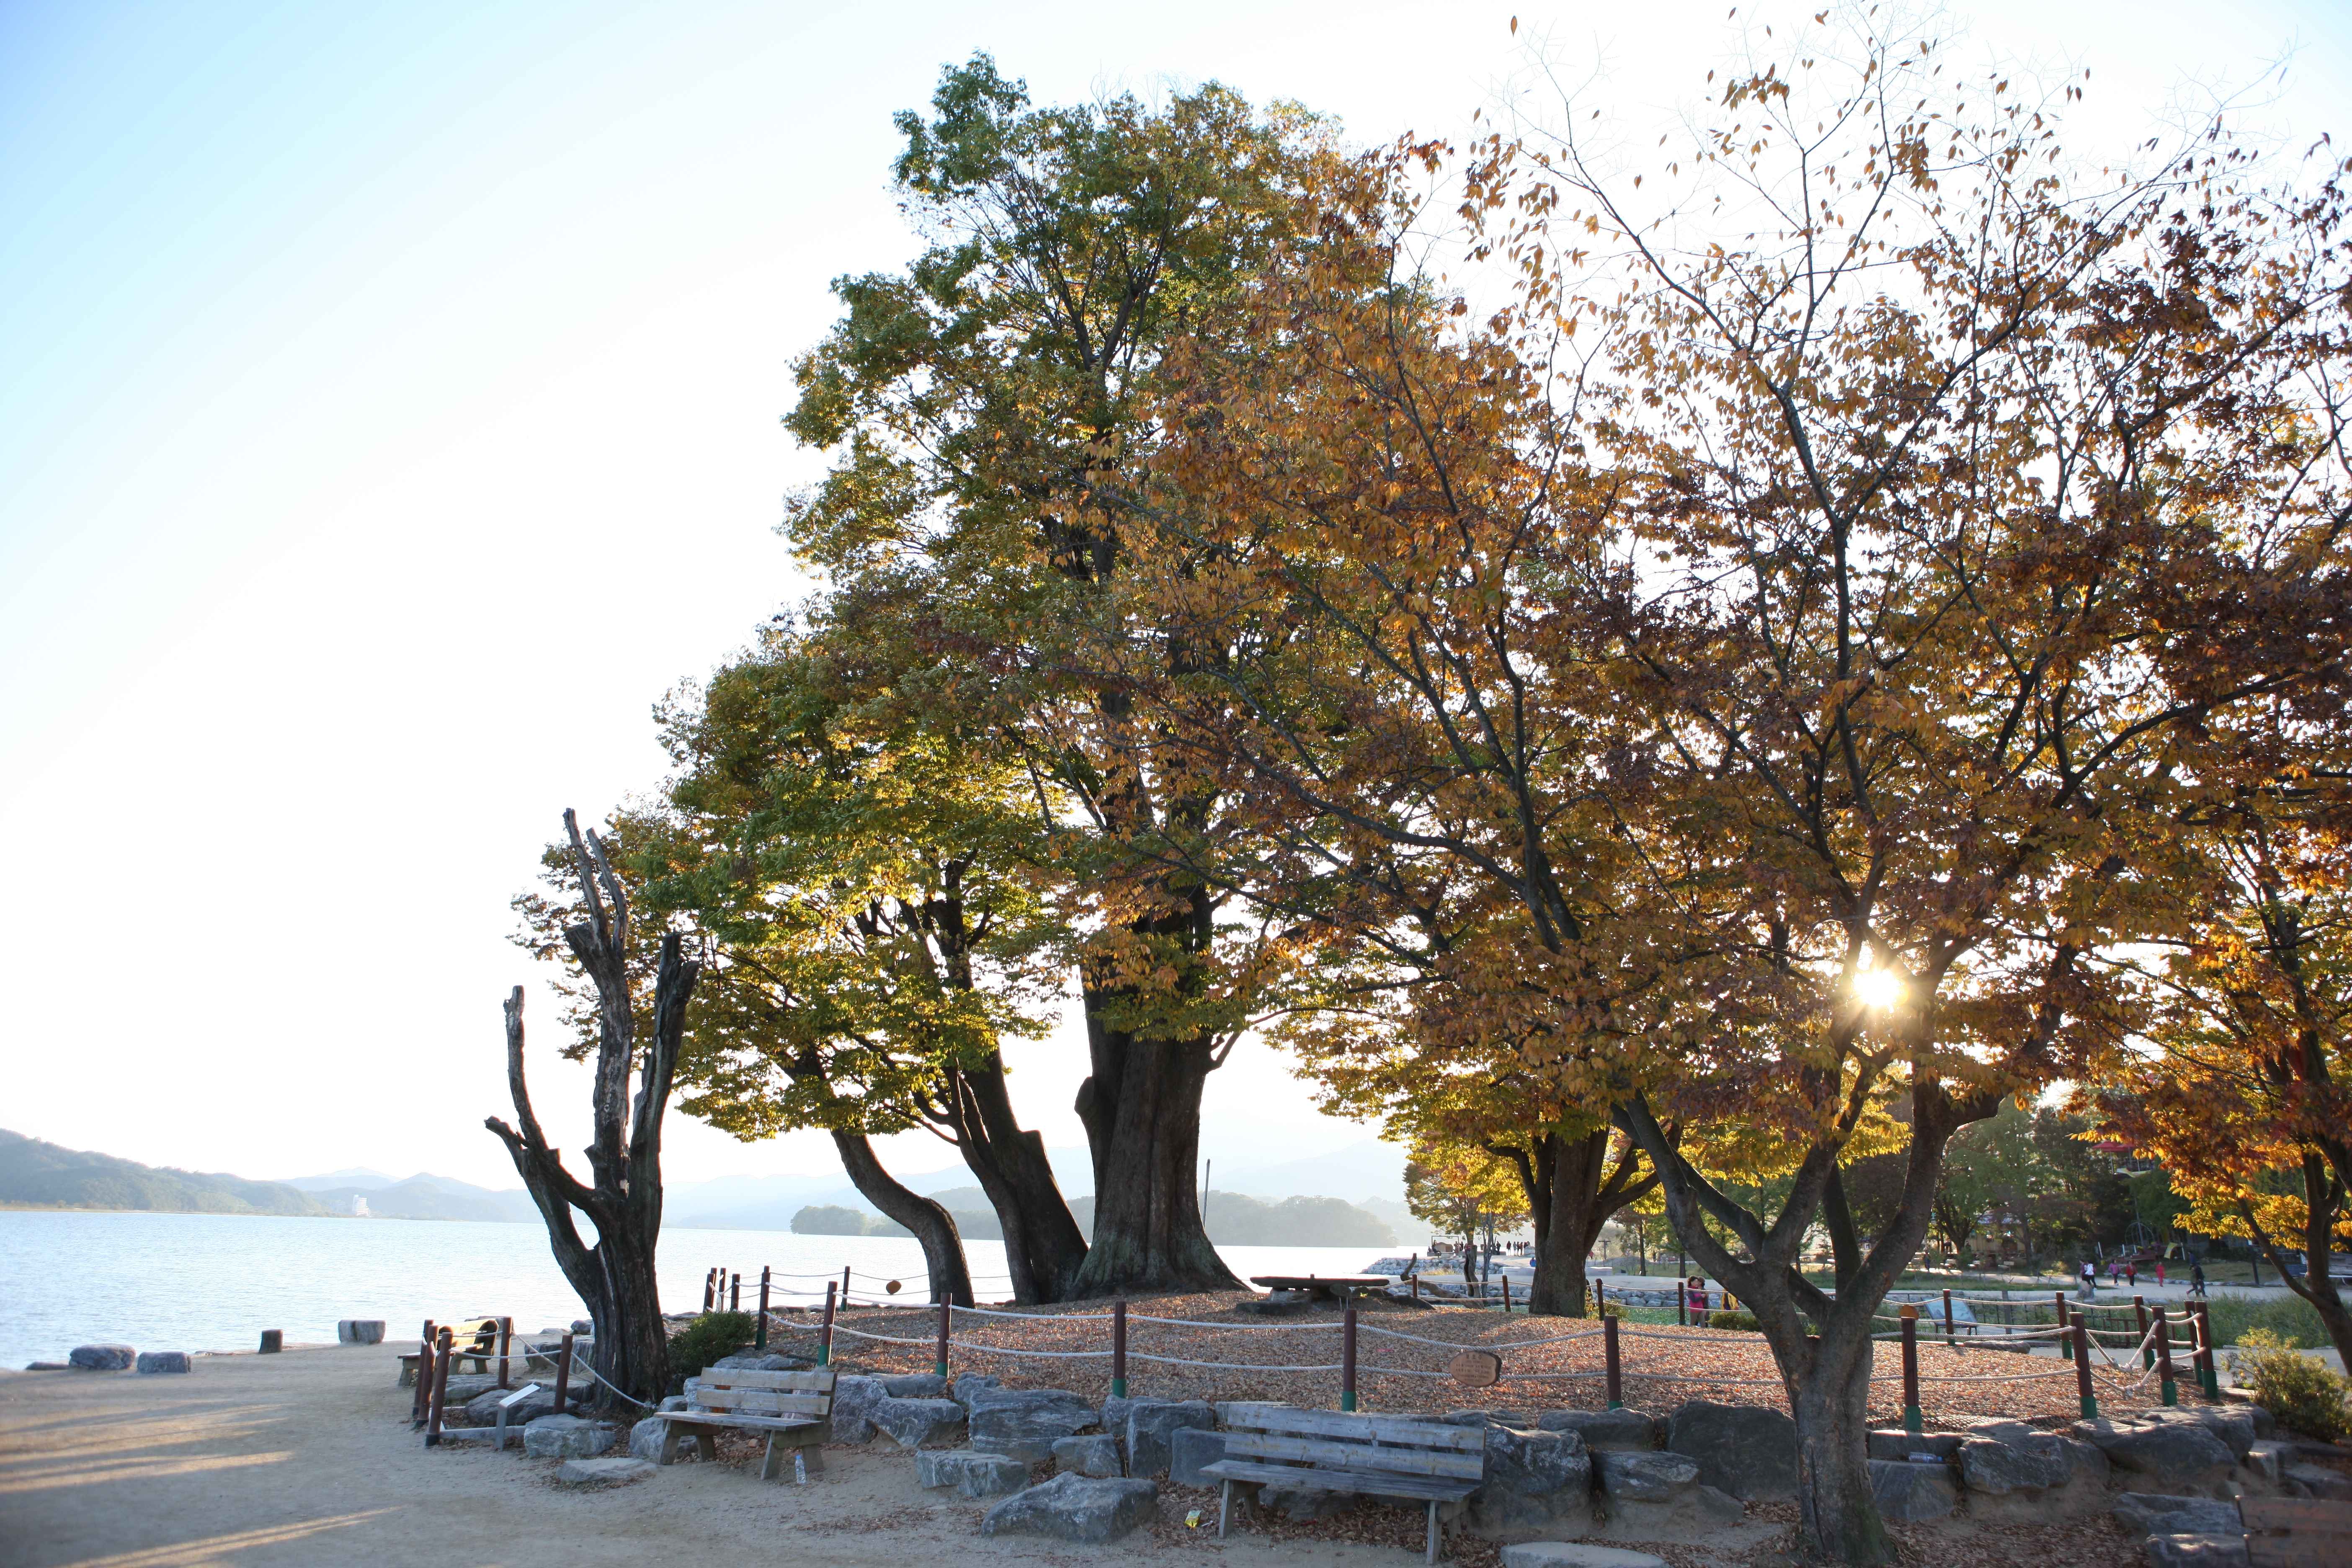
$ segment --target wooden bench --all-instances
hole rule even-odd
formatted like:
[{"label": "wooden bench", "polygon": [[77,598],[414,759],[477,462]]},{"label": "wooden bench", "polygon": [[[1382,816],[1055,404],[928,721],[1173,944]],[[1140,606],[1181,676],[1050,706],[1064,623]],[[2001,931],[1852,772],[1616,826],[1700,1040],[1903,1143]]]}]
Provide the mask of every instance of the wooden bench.
[{"label": "wooden bench", "polygon": [[[488,1373],[490,1361],[497,1355],[500,1334],[507,1320],[493,1316],[485,1316],[445,1325],[450,1330],[452,1344],[451,1366],[453,1373],[462,1371],[465,1360],[473,1360],[477,1373]],[[412,1384],[421,1358],[429,1364],[436,1347],[422,1346],[419,1352],[401,1354],[400,1387]]]},{"label": "wooden bench", "polygon": [[2352,1503],[2301,1499],[2244,1497],[2240,1500],[2240,1509],[2246,1533],[2246,1547],[2251,1568],[2340,1568],[2352,1562]]},{"label": "wooden bench", "polygon": [[658,1461],[665,1466],[675,1462],[680,1442],[690,1436],[706,1463],[717,1460],[715,1432],[725,1428],[765,1433],[767,1442],[759,1477],[765,1481],[778,1477],[785,1453],[797,1450],[803,1475],[814,1476],[823,1472],[822,1445],[831,1438],[830,1410],[837,1373],[830,1369],[797,1372],[722,1369],[704,1371],[695,1382],[690,1408],[657,1414],[667,1423]]},{"label": "wooden bench", "polygon": [[1299,1292],[1311,1301],[1342,1300],[1349,1298],[1385,1292],[1393,1280],[1388,1276],[1374,1274],[1360,1276],[1320,1277],[1317,1276],[1253,1276],[1251,1282],[1278,1291]]},{"label": "wooden bench", "polygon": [[1438,1562],[1442,1539],[1441,1504],[1458,1504],[1481,1487],[1484,1478],[1484,1428],[1455,1426],[1427,1418],[1369,1415],[1272,1406],[1237,1410],[1229,1420],[1224,1459],[1202,1468],[1222,1482],[1218,1536],[1226,1536],[1234,1483],[1275,1484],[1423,1503],[1427,1506],[1427,1563]]}]

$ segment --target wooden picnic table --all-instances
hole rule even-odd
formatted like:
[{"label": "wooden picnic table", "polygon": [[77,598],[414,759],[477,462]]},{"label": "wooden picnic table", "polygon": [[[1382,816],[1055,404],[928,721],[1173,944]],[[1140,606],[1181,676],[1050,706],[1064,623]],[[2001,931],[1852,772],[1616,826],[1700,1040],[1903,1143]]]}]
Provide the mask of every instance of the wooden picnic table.
[{"label": "wooden picnic table", "polygon": [[1341,1300],[1376,1292],[1384,1292],[1393,1281],[1391,1277],[1381,1275],[1339,1276],[1327,1277],[1310,1275],[1307,1276],[1252,1276],[1251,1283],[1272,1289],[1302,1292],[1310,1300]]}]

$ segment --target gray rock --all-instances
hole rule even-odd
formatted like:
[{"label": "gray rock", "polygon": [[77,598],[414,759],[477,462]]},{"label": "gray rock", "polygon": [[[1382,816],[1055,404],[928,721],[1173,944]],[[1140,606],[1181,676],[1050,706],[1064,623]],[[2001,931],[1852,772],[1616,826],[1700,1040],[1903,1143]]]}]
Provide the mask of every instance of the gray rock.
[{"label": "gray rock", "polygon": [[1523,1411],[1476,1409],[1459,1409],[1447,1413],[1439,1419],[1449,1425],[1475,1427],[1492,1426],[1523,1429],[1537,1429],[1537,1421],[1534,1412]]},{"label": "gray rock", "polygon": [[813,1369],[814,1361],[778,1353],[746,1351],[722,1357],[709,1363],[709,1368],[714,1370],[797,1371]]},{"label": "gray rock", "polygon": [[2200,1424],[2170,1421],[2125,1426],[2104,1419],[2075,1422],[2072,1434],[2101,1449],[2116,1471],[2169,1490],[2213,1493],[2225,1483],[2235,1460],[2226,1444]]},{"label": "gray rock", "polygon": [[887,1394],[891,1397],[906,1399],[943,1399],[949,1396],[949,1381],[936,1373],[884,1374],[877,1379]]},{"label": "gray rock", "polygon": [[1029,1485],[1028,1465],[1003,1454],[978,1452],[971,1449],[934,1449],[918,1451],[916,1458],[917,1480],[921,1487],[933,1489],[953,1489],[964,1497],[977,1499],[1005,1496],[1018,1491]]},{"label": "gray rock", "polygon": [[956,1402],[944,1398],[906,1398],[886,1397],[875,1403],[866,1415],[874,1426],[908,1449],[927,1446],[957,1446],[966,1436],[966,1413]]},{"label": "gray rock", "polygon": [[379,1320],[342,1320],[338,1322],[338,1342],[343,1344],[370,1345],[382,1343],[385,1336],[386,1322]]},{"label": "gray rock", "polygon": [[593,1484],[625,1484],[640,1480],[654,1474],[657,1467],[641,1458],[613,1457],[569,1459],[560,1466],[555,1478],[560,1484],[573,1486]]},{"label": "gray rock", "polygon": [[27,1363],[25,1369],[29,1372],[49,1372],[72,1370],[69,1363],[58,1362],[33,1361]]},{"label": "gray rock", "polygon": [[2258,1440],[2251,1445],[2247,1458],[2242,1462],[2247,1469],[2273,1484],[2281,1482],[2285,1467],[2293,1461],[2293,1444],[2272,1439]]},{"label": "gray rock", "polygon": [[971,1447],[981,1450],[1011,1456],[1029,1464],[1039,1463],[1054,1456],[1055,1441],[1096,1425],[1097,1411],[1077,1394],[1063,1390],[996,1390],[991,1391],[967,1405]]},{"label": "gray rock", "polygon": [[1591,1457],[1600,1487],[1613,1506],[1620,1501],[1664,1502],[1700,1481],[1701,1469],[1696,1460],[1677,1452],[1654,1451],[1646,1453],[1605,1450]]},{"label": "gray rock", "polygon": [[1003,1386],[998,1377],[964,1372],[954,1377],[949,1395],[970,1410],[975,1403]]},{"label": "gray rock", "polygon": [[1715,1488],[1695,1482],[1670,1500],[1662,1502],[1635,1500],[1611,1500],[1608,1505],[1609,1518],[1597,1533],[1610,1539],[1642,1542],[1703,1539],[1743,1521],[1746,1513],[1741,1502]]},{"label": "gray rock", "polygon": [[1108,1434],[1063,1436],[1052,1444],[1052,1457],[1058,1470],[1097,1479],[1116,1478],[1122,1474],[1118,1443]]},{"label": "gray rock", "polygon": [[1214,1487],[1218,1479],[1202,1473],[1206,1467],[1222,1461],[1226,1456],[1227,1440],[1224,1433],[1203,1427],[1180,1427],[1171,1434],[1171,1483],[1187,1487]]},{"label": "gray rock", "polygon": [[2117,1496],[2113,1511],[2116,1518],[2133,1534],[2159,1533],[2216,1534],[2244,1531],[2236,1503],[2207,1498],[2128,1492]]},{"label": "gray rock", "polygon": [[2235,1408],[2244,1408],[2254,1420],[2256,1440],[2268,1440],[2276,1436],[2274,1417],[2267,1409],[2258,1405],[2248,1404]]},{"label": "gray rock", "polygon": [[2021,1491],[2040,1491],[2066,1485],[2073,1474],[2073,1458],[2063,1440],[2052,1435],[2029,1431],[2016,1443],[1971,1436],[1960,1446],[1959,1463],[1962,1479],[1969,1490],[1991,1496],[2003,1496]]},{"label": "gray rock", "polygon": [[2290,1492],[2319,1500],[2352,1501],[2352,1477],[2328,1467],[2308,1463],[2294,1463],[2284,1467],[2282,1477],[2284,1486]]},{"label": "gray rock", "polygon": [[1963,1418],[1960,1423],[1968,1436],[2004,1443],[2014,1443],[2035,1435],[2038,1430],[2024,1422],[2011,1418],[1990,1417]]},{"label": "gray rock", "polygon": [[1959,1434],[1941,1433],[1913,1435],[1899,1429],[1877,1429],[1867,1434],[1868,1457],[1874,1460],[1919,1462],[1915,1456],[1926,1455],[1939,1462],[1957,1459],[1964,1437]]},{"label": "gray rock", "polygon": [[1577,1432],[1486,1426],[1482,1488],[1470,1500],[1464,1518],[1466,1528],[1485,1540],[1518,1542],[1584,1531],[1591,1523],[1593,1460]]},{"label": "gray rock", "polygon": [[187,1352],[176,1351],[140,1352],[135,1360],[135,1371],[141,1374],[185,1373],[192,1372],[192,1360]]},{"label": "gray rock", "polygon": [[675,1395],[663,1398],[656,1408],[661,1412],[668,1412],[690,1408],[692,1401],[683,1395]]},{"label": "gray rock", "polygon": [[2206,1535],[2184,1534],[2150,1535],[2146,1542],[2147,1559],[2152,1568],[2248,1568],[2250,1558],[2244,1534]]},{"label": "gray rock", "polygon": [[1901,1460],[1869,1460],[1873,1494],[1882,1517],[1891,1522],[1922,1522],[1945,1518],[1958,1507],[1958,1490],[1951,1467],[1940,1461],[1916,1463]]},{"label": "gray rock", "polygon": [[1157,1507],[1157,1486],[1142,1479],[1093,1479],[1065,1473],[1000,1501],[989,1509],[981,1524],[982,1535],[1034,1534],[1076,1543],[1098,1544],[1119,1537],[1153,1516]]},{"label": "gray rock", "polygon": [[115,1343],[97,1343],[77,1347],[69,1352],[68,1364],[77,1368],[105,1371],[127,1370],[134,1364],[137,1352],[132,1346]]},{"label": "gray rock", "polygon": [[1655,1419],[1648,1414],[1632,1409],[1595,1411],[1564,1410],[1544,1412],[1537,1423],[1542,1430],[1578,1432],[1589,1451],[1645,1451],[1657,1447]]},{"label": "gray rock", "polygon": [[[551,1387],[538,1386],[526,1398],[508,1411],[507,1419],[509,1426],[520,1426],[541,1416],[557,1413],[553,1391]],[[475,1396],[464,1407],[468,1424],[478,1426],[491,1426],[497,1424],[500,1405],[516,1392],[493,1388]]]},{"label": "gray rock", "polygon": [[524,1451],[527,1457],[540,1458],[591,1458],[603,1455],[613,1446],[616,1434],[615,1426],[571,1415],[558,1414],[540,1417],[522,1427]]},{"label": "gray rock", "polygon": [[658,1464],[668,1424],[656,1416],[649,1416],[635,1423],[630,1430],[627,1450],[630,1457]]},{"label": "gray rock", "polygon": [[1169,1402],[1161,1401],[1139,1401],[1130,1406],[1127,1415],[1126,1446],[1128,1472],[1131,1478],[1145,1478],[1167,1473],[1171,1464],[1171,1434],[1183,1427],[1214,1427],[1214,1409],[1204,1401]]},{"label": "gray rock", "polygon": [[1308,1522],[1351,1510],[1360,1500],[1358,1495],[1300,1484],[1269,1483],[1260,1486],[1255,1501],[1259,1508],[1281,1513],[1293,1522]]},{"label": "gray rock", "polygon": [[1647,1552],[1586,1542],[1541,1542],[1506,1546],[1502,1553],[1502,1568],[1669,1568],[1664,1559]]},{"label": "gray rock", "polygon": [[1698,1461],[1701,1482],[1741,1500],[1793,1497],[1797,1481],[1797,1449],[1793,1420],[1785,1414],[1760,1406],[1720,1405],[1693,1400],[1677,1408],[1669,1417],[1666,1447]]},{"label": "gray rock", "polygon": [[831,1410],[831,1429],[835,1441],[864,1444],[876,1436],[871,1412],[887,1395],[878,1381],[873,1377],[851,1374],[837,1377]]},{"label": "gray rock", "polygon": [[594,1331],[593,1321],[588,1320],[575,1320],[570,1325],[570,1331],[576,1336],[586,1336],[593,1337]]}]

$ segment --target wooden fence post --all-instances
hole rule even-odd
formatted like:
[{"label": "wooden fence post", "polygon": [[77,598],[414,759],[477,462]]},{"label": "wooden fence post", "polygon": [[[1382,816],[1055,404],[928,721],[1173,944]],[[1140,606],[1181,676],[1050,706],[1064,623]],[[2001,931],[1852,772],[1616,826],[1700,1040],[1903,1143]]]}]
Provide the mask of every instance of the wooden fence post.
[{"label": "wooden fence post", "polygon": [[731,1278],[730,1300],[730,1311],[740,1314],[741,1295],[741,1276],[740,1271],[734,1271]]},{"label": "wooden fence post", "polygon": [[842,1306],[845,1310],[850,1303],[851,1268],[845,1265],[840,1284],[840,1298]]},{"label": "wooden fence post", "polygon": [[1343,1310],[1342,1383],[1340,1408],[1344,1413],[1357,1410],[1357,1316],[1355,1307],[1351,1299]]},{"label": "wooden fence post", "polygon": [[1948,1287],[1942,1292],[1944,1323],[1948,1347],[1956,1345],[1956,1335],[1952,1292]]},{"label": "wooden fence post", "polygon": [[952,1300],[943,1296],[939,1304],[939,1318],[934,1373],[943,1378],[948,1375],[950,1365],[950,1342],[951,1331]]},{"label": "wooden fence post", "polygon": [[755,1349],[765,1352],[767,1342],[771,1283],[771,1266],[762,1266],[760,1278],[758,1322],[755,1336]]},{"label": "wooden fence post", "polygon": [[1605,1355],[1607,1402],[1609,1409],[1622,1409],[1622,1394],[1618,1319],[1615,1315],[1604,1314],[1602,1319]]},{"label": "wooden fence post", "polygon": [[2079,1404],[2082,1415],[2086,1419],[2097,1419],[2098,1412],[2093,1381],[2088,1328],[2079,1313],[2074,1320],[2072,1336],[2075,1352],[2075,1369]]},{"label": "wooden fence post", "polygon": [[1507,1273],[1502,1279],[1502,1309],[1507,1317],[1511,1310],[1510,1284]]},{"label": "wooden fence post", "polygon": [[2161,1404],[2166,1406],[2173,1406],[2179,1404],[2174,1367],[2170,1352],[2170,1329],[2164,1308],[2160,1303],[2153,1309],[2154,1340],[2161,1394]]},{"label": "wooden fence post", "polygon": [[501,1317],[499,1321],[499,1372],[497,1387],[501,1390],[510,1389],[510,1361],[512,1329],[512,1317]]},{"label": "wooden fence post", "polygon": [[1677,1319],[1677,1326],[1688,1326],[1688,1289],[1686,1280],[1678,1279],[1675,1286]]},{"label": "wooden fence post", "polygon": [[423,1426],[429,1412],[433,1359],[437,1338],[436,1322],[428,1318],[424,1322],[416,1366],[412,1416],[413,1428]]},{"label": "wooden fence post", "polygon": [[446,1326],[439,1330],[435,1362],[433,1394],[428,1412],[425,1446],[430,1447],[438,1446],[445,1415],[446,1387],[452,1353],[452,1331]]},{"label": "wooden fence post", "polygon": [[556,1414],[569,1414],[569,1380],[574,1354],[574,1333],[567,1330],[562,1337],[556,1376],[554,1406]]},{"label": "wooden fence post", "polygon": [[[2065,1330],[2070,1321],[2069,1300],[2063,1291],[2054,1294],[2054,1307],[2057,1325],[2062,1331]],[[2059,1341],[2062,1359],[2072,1359],[2074,1354],[2071,1338],[2062,1333]]]},{"label": "wooden fence post", "polygon": [[1122,1297],[1114,1303],[1112,1335],[1112,1367],[1110,1391],[1112,1398],[1128,1397],[1127,1360],[1127,1331],[1128,1302]]},{"label": "wooden fence post", "polygon": [[2196,1300],[2189,1303],[2187,1308],[2192,1318],[2195,1333],[2195,1365],[2201,1394],[2209,1401],[2219,1401],[2218,1373],[2207,1301]]},{"label": "wooden fence post", "polygon": [[836,1305],[835,1286],[834,1281],[828,1279],[826,1289],[817,1364],[824,1366],[830,1364]]},{"label": "wooden fence post", "polygon": [[702,1297],[702,1312],[707,1314],[714,1310],[714,1271],[707,1268]]},{"label": "wooden fence post", "polygon": [[1904,1404],[1903,1420],[1905,1432],[1916,1436],[1924,1433],[1924,1422],[1919,1402],[1916,1331],[1918,1308],[1907,1302],[1899,1309],[1903,1393]]},{"label": "wooden fence post", "polygon": [[2153,1347],[2148,1342],[2149,1318],[2144,1296],[2136,1294],[2133,1298],[2138,1333],[2142,1342],[2141,1351],[2144,1368],[2153,1368],[2155,1358]]}]

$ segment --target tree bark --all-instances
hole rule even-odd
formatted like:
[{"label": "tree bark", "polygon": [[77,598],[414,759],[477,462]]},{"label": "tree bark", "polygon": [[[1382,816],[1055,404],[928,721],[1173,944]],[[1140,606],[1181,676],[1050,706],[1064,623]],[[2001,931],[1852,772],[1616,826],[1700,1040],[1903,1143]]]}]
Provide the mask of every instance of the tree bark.
[{"label": "tree bark", "polygon": [[[677,933],[666,934],[661,943],[653,1007],[654,1038],[645,1053],[633,1107],[629,1090],[635,1067],[635,1002],[627,972],[628,904],[595,834],[583,836],[570,810],[564,814],[589,919],[566,930],[566,942],[598,989],[600,1041],[593,1083],[593,1140],[586,1152],[593,1175],[593,1187],[572,1177],[544,1137],[530,1103],[524,1070],[523,988],[517,985],[505,1003],[509,1085],[520,1131],[493,1116],[484,1123],[505,1145],[545,1223],[556,1261],[587,1308],[594,1331],[591,1364],[599,1381],[595,1403],[607,1409],[623,1399],[649,1407],[667,1394],[670,1373],[667,1337],[660,1309],[656,1258],[663,1202],[659,1161],[661,1122],[672,1088],[688,1001],[700,972],[700,963],[685,959]],[[582,1240],[572,1215],[575,1209],[589,1215],[599,1238],[592,1248]]]},{"label": "tree bark", "polygon": [[909,1230],[922,1246],[930,1285],[930,1300],[969,1307],[974,1304],[967,1261],[951,1214],[933,1199],[915,1194],[886,1171],[864,1134],[834,1130],[831,1134],[847,1173],[860,1193],[887,1217]]},{"label": "tree bark", "polygon": [[954,1130],[961,1151],[999,1217],[1015,1300],[1023,1304],[1055,1303],[1070,1298],[1088,1253],[1088,1245],[1057,1184],[1040,1133],[1020,1127],[1012,1108],[1000,1054],[992,1053],[982,1067],[958,1070],[950,1089],[954,1100]]},{"label": "tree bark", "polygon": [[1209,1242],[1200,1205],[1197,1176],[1201,1099],[1214,1058],[1210,1039],[1151,1040],[1108,1026],[1100,1015],[1108,998],[1089,988],[1085,994],[1092,1074],[1079,1090],[1076,1110],[1087,1129],[1096,1177],[1094,1235],[1071,1294],[1081,1297],[1236,1289],[1242,1287]]},{"label": "tree bark", "polygon": [[2313,1306],[2345,1366],[2352,1367],[2352,1317],[2332,1271],[2335,1225],[2347,1194],[2322,1153],[2306,1152],[2302,1163],[2305,1197],[2305,1222],[2303,1249],[2307,1268],[2300,1283],[2288,1270],[2284,1250],[2253,1221],[2251,1205],[2241,1204],[2241,1211],[2262,1255],[2268,1258],[2289,1289]]},{"label": "tree bark", "polygon": [[1611,1131],[1606,1124],[1580,1139],[1549,1132],[1542,1142],[1538,1163],[1549,1167],[1549,1178],[1528,1192],[1531,1209],[1538,1218],[1536,1269],[1528,1298],[1529,1314],[1583,1318],[1589,1315],[1587,1258],[1608,1218],[1629,1203],[1638,1201],[1658,1184],[1656,1174],[1640,1175],[1640,1147],[1628,1139],[1616,1161],[1608,1159]]}]

